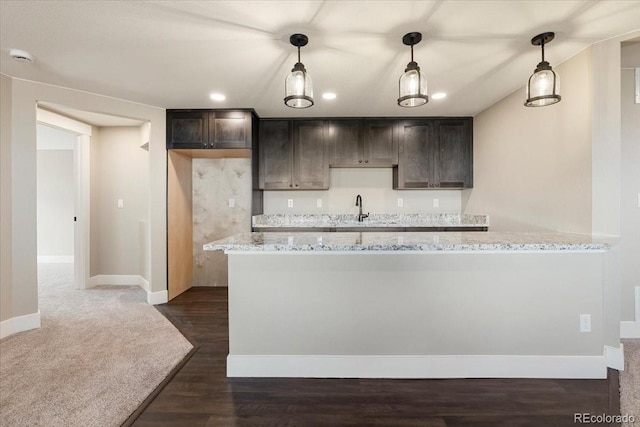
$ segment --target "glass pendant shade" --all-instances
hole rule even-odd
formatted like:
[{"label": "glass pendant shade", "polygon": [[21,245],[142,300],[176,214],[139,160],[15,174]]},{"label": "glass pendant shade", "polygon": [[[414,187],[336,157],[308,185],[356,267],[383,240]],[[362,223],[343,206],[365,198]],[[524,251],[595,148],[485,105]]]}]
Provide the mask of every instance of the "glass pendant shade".
[{"label": "glass pendant shade", "polygon": [[539,64],[533,75],[529,79],[526,89],[526,97],[525,106],[536,107],[550,105],[561,101],[560,90],[560,80],[558,75],[552,69],[547,62]]},{"label": "glass pendant shade", "polygon": [[555,35],[552,31],[538,35],[532,38],[531,43],[535,46],[541,46],[542,60],[538,65],[529,79],[526,88],[526,100],[523,104],[528,107],[540,107],[555,104],[561,100],[560,91],[560,80],[558,75],[553,70],[549,63],[545,61],[544,52],[544,48],[545,44],[553,40]]},{"label": "glass pendant shade", "polygon": [[313,94],[313,86],[311,77],[307,74],[303,64],[296,63],[290,74],[286,77],[285,84],[285,96],[284,101],[287,106],[294,108],[307,108],[314,105]]},{"label": "glass pendant shade", "polygon": [[420,71],[420,69],[415,62],[410,62],[399,80],[399,92],[398,105],[405,107],[414,107],[426,104],[428,102],[426,78]]},{"label": "glass pendant shade", "polygon": [[308,44],[308,39],[306,35],[302,34],[293,34],[290,38],[290,43],[297,47],[298,59],[291,72],[285,79],[285,96],[284,101],[286,105],[292,108],[307,108],[314,105],[313,94],[313,86],[311,77],[308,75],[304,66],[300,60],[300,48]]},{"label": "glass pendant shade", "polygon": [[411,59],[399,80],[399,97],[397,101],[399,106],[406,107],[415,107],[423,105],[427,103],[429,99],[427,95],[427,84],[425,75],[421,73],[420,68],[413,58],[413,46],[421,41],[423,35],[418,32],[412,32],[404,35],[403,40],[404,44],[411,47]]}]

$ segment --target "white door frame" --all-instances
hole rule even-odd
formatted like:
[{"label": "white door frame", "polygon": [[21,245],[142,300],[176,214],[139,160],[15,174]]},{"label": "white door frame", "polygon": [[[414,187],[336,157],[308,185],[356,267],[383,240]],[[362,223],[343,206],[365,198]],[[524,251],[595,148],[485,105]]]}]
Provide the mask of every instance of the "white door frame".
[{"label": "white door frame", "polygon": [[75,192],[74,210],[75,214],[74,231],[74,282],[77,288],[84,289],[88,287],[90,274],[90,141],[92,130],[90,125],[38,108],[37,113],[37,122],[73,133],[77,136],[74,146],[74,178]]}]

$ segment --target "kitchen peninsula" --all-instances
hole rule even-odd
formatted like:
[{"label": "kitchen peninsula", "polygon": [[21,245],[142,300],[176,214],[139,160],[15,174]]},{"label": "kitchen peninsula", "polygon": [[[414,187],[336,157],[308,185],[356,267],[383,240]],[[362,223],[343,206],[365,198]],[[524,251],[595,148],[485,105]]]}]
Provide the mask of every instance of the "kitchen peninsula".
[{"label": "kitchen peninsula", "polygon": [[[607,367],[619,363],[619,300],[612,265],[616,249],[615,240],[582,235],[559,233],[371,232],[298,232],[241,233],[203,246],[205,250],[224,250],[229,256],[229,351],[226,374],[231,377],[336,377],[411,378],[496,377],[567,378],[606,378]],[[581,316],[588,315],[590,332],[580,332]]]}]

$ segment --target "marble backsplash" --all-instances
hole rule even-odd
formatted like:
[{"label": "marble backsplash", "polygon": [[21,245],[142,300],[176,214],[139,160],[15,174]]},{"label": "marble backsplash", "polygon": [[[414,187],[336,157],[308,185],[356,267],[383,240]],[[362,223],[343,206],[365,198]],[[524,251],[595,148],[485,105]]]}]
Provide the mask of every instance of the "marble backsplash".
[{"label": "marble backsplash", "polygon": [[[251,198],[252,194],[251,169],[251,160],[238,158],[214,159],[194,159],[192,163],[193,244],[194,265],[193,269],[193,286],[228,286],[227,256],[221,252],[203,251],[203,244],[239,233],[251,231]],[[234,199],[234,207],[229,206],[229,199]]]}]

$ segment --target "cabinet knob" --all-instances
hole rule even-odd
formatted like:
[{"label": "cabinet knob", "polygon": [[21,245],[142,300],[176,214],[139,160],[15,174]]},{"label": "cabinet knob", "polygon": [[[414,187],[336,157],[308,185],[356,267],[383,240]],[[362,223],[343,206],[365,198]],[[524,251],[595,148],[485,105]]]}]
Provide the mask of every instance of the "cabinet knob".
[{"label": "cabinet knob", "polygon": [[368,163],[368,160],[365,160],[365,163]]},{"label": "cabinet knob", "polygon": [[299,187],[298,183],[297,185],[296,183],[295,187]]},{"label": "cabinet knob", "polygon": [[431,187],[432,187],[435,185],[432,183],[428,185]]},{"label": "cabinet knob", "polygon": [[294,185],[290,184],[289,183],[289,187],[292,187]]},{"label": "cabinet knob", "polygon": [[438,183],[436,183],[435,186],[438,187],[441,185]]},{"label": "cabinet knob", "polygon": [[362,163],[362,160],[359,160],[359,163]]}]

